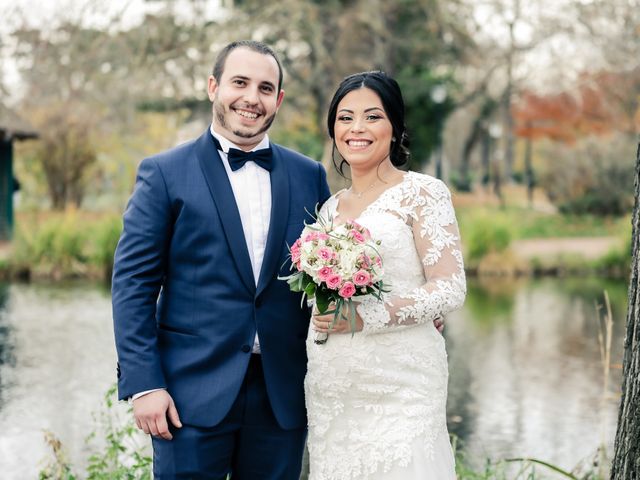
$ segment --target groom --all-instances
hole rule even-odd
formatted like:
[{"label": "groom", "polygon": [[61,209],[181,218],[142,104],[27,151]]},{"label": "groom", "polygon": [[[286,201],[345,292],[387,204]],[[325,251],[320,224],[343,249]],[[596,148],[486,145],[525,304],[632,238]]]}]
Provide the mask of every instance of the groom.
[{"label": "groom", "polygon": [[213,123],[198,139],[141,161],[134,191],[124,214],[124,229],[116,251],[112,289],[114,326],[118,359],[119,398],[132,399],[136,425],[153,438],[155,479],[223,479],[231,472],[234,479],[299,479],[306,428],[303,383],[306,367],[305,341],[310,313],[300,306],[300,297],[289,292],[287,283],[276,279],[286,272],[287,247],[300,235],[307,210],[311,212],[329,196],[325,172],[319,163],[271,142],[266,134],[282,102],[282,68],[274,52],[261,42],[241,41],[228,44],[217,57],[207,88],[213,107]]}]

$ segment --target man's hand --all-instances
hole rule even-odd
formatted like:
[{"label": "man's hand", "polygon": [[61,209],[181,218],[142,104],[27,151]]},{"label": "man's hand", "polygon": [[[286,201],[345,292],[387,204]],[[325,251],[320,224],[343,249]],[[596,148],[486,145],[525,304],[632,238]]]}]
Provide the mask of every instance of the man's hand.
[{"label": "man's hand", "polygon": [[173,439],[168,427],[167,418],[175,428],[181,428],[182,426],[173,400],[166,390],[157,390],[138,398],[133,401],[133,412],[137,426],[147,434],[160,437],[167,440]]},{"label": "man's hand", "polygon": [[434,326],[438,331],[441,335],[444,329],[444,319],[441,317],[436,317],[433,322]]}]

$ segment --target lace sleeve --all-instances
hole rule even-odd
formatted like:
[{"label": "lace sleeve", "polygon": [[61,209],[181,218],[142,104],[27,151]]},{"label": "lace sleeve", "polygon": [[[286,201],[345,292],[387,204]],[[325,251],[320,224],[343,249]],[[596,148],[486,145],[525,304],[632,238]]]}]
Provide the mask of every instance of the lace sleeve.
[{"label": "lace sleeve", "polygon": [[421,260],[426,282],[419,287],[403,293],[385,294],[382,302],[370,296],[364,297],[356,308],[364,323],[363,334],[379,333],[396,328],[404,328],[433,321],[437,317],[459,308],[463,304],[466,293],[466,286],[459,232],[449,191],[443,182],[436,180],[420,183],[410,201],[407,217],[411,225],[416,249]]}]

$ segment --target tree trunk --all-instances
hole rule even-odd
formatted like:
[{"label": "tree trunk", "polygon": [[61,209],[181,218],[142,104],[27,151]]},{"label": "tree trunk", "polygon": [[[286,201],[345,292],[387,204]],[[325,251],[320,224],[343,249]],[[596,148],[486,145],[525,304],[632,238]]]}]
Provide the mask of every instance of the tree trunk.
[{"label": "tree trunk", "polygon": [[[504,178],[507,183],[512,183],[513,176],[514,152],[515,134],[514,136],[515,122],[512,109],[514,84],[513,75],[515,48],[515,37],[514,33],[515,19],[509,23],[510,41],[510,49],[508,53],[507,64],[507,84],[503,99],[504,107],[504,131],[505,135],[504,154]],[[516,1],[516,11],[520,9]]]},{"label": "tree trunk", "polygon": [[632,219],[632,252],[631,275],[629,284],[626,335],[624,348],[622,393],[611,473],[611,480],[635,480],[640,478],[640,284],[640,144],[637,151],[635,185],[635,206]]},{"label": "tree trunk", "polygon": [[491,177],[490,166],[491,144],[492,140],[487,130],[483,131],[482,142],[481,159],[482,167],[482,176],[481,181],[483,188],[488,189],[489,182]]},{"label": "tree trunk", "polygon": [[465,141],[459,169],[459,176],[457,188],[458,190],[467,192],[471,191],[470,165],[471,155],[474,147],[480,139],[483,131],[480,120],[476,120],[473,125],[471,132]]},{"label": "tree trunk", "polygon": [[532,162],[532,146],[533,140],[529,137],[527,137],[526,142],[524,162],[525,164],[525,180],[527,188],[527,195],[529,208],[533,208],[533,199],[534,177]]}]

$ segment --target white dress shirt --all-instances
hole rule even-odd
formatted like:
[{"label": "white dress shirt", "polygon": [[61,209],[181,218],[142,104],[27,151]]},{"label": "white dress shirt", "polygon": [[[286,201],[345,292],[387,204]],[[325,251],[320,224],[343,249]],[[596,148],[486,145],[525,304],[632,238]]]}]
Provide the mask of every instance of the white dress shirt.
[{"label": "white dress shirt", "polygon": [[[245,239],[251,262],[255,284],[257,285],[264,256],[270,221],[271,205],[271,190],[270,173],[252,161],[248,161],[239,169],[235,171],[231,170],[227,156],[229,148],[240,148],[216,132],[211,125],[210,132],[219,142],[222,149],[219,153],[228,176],[239,212]],[[252,151],[268,148],[270,143],[267,134]],[[260,353],[260,346],[257,331],[256,333],[252,353]],[[148,393],[158,390],[158,388],[134,394],[130,400],[134,400]]]},{"label": "white dress shirt", "polygon": [[[247,162],[238,170],[232,171],[228,161],[227,154],[230,148],[239,148],[239,147],[215,132],[212,125],[210,129],[212,135],[218,140],[222,149],[219,153],[228,176],[239,212],[247,247],[252,264],[254,280],[257,285],[264,256],[270,220],[271,206],[271,192],[270,173],[252,161]],[[261,142],[250,151],[264,149],[269,147],[269,140],[266,134]],[[259,339],[256,332],[253,348],[253,353],[260,353]]]}]

